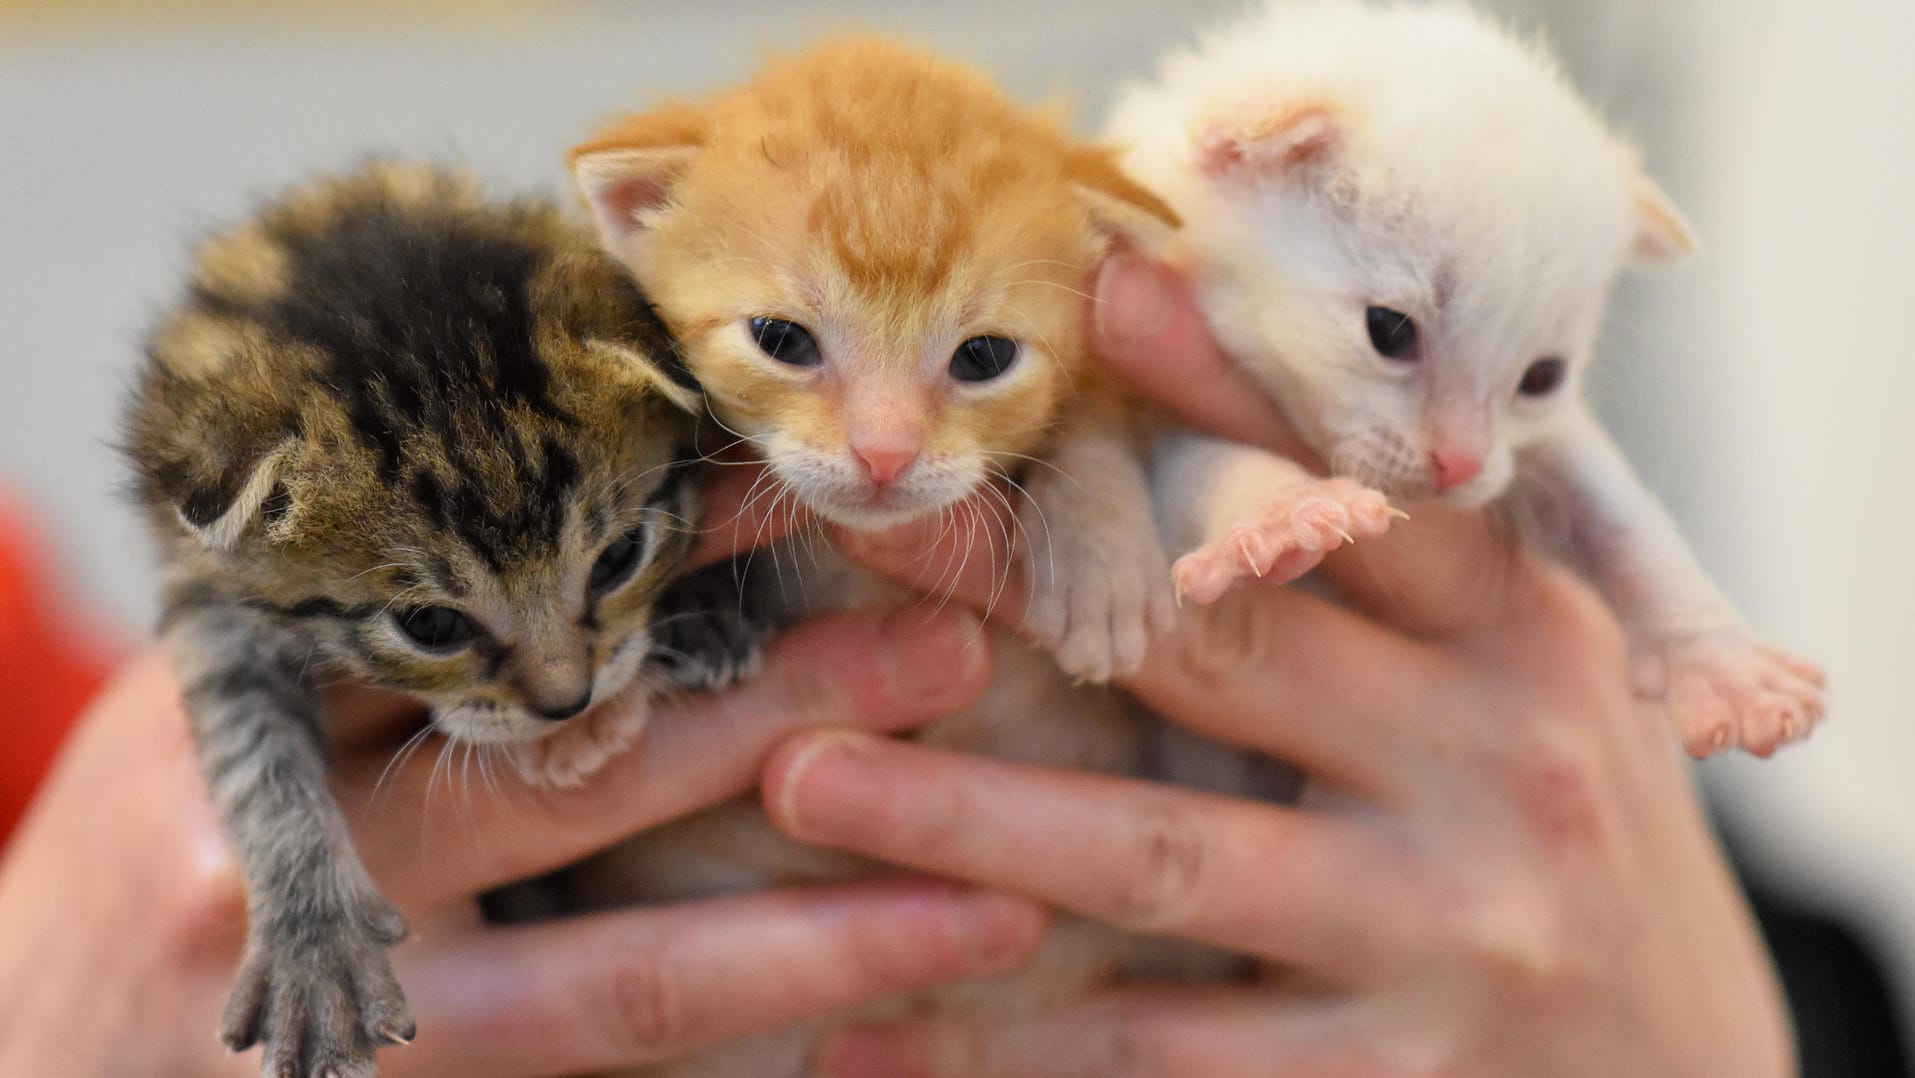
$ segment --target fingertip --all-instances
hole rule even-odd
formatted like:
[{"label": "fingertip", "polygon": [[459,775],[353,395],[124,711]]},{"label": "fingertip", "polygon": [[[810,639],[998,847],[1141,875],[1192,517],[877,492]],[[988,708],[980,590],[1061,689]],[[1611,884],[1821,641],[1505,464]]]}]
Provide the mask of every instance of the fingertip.
[{"label": "fingertip", "polygon": [[1100,354],[1120,365],[1135,356],[1168,326],[1179,284],[1174,275],[1162,262],[1125,250],[1107,257],[1099,269],[1094,288],[1093,341]]},{"label": "fingertip", "polygon": [[799,840],[833,837],[840,820],[855,818],[869,798],[861,760],[847,758],[864,756],[876,740],[872,735],[845,729],[826,729],[802,732],[781,743],[767,760],[761,775],[761,798],[775,827]]}]

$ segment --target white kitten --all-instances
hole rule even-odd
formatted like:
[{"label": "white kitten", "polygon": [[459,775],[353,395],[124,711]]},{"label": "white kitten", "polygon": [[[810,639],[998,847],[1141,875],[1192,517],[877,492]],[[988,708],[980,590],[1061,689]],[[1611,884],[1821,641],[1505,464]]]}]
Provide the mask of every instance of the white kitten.
[{"label": "white kitten", "polygon": [[[1697,756],[1738,744],[1762,755],[1809,730],[1823,712],[1821,671],[1755,640],[1578,398],[1611,281],[1625,261],[1666,262],[1693,250],[1687,226],[1641,170],[1636,157],[1568,87],[1549,57],[1508,37],[1482,16],[1460,6],[1380,6],[1334,1],[1278,4],[1167,58],[1154,85],[1131,91],[1118,105],[1109,134],[1130,148],[1127,166],[1185,218],[1170,257],[1190,272],[1219,341],[1266,386],[1333,472],[1399,496],[1479,504],[1507,496],[1560,509],[1573,546],[1627,626],[1638,657],[1638,690],[1667,698],[1685,746]],[[1351,483],[1309,478],[1296,464],[1212,443],[1180,445],[1171,460],[1184,476],[1208,474],[1206,487],[1171,486],[1197,502],[1200,546],[1177,566],[1179,589],[1204,602],[1241,577],[1314,561],[1346,531],[1381,532],[1380,500]],[[1261,503],[1246,516],[1242,492],[1255,483]]]}]

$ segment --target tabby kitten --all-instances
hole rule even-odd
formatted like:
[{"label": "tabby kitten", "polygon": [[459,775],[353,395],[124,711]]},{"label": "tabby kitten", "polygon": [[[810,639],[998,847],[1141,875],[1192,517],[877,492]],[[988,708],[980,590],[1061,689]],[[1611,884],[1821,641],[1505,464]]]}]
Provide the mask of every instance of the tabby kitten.
[{"label": "tabby kitten", "polygon": [[127,453],[166,563],[163,635],[176,659],[199,755],[246,880],[250,925],[246,958],[218,1035],[234,1051],[262,1042],[265,1075],[370,1076],[375,1047],[410,1041],[415,1028],[385,954],[407,929],[367,876],[327,787],[324,722],[315,684],[343,676],[417,696],[447,738],[505,747],[532,780],[575,782],[631,737],[645,713],[642,688],[663,678],[648,655],[669,648],[685,681],[721,680],[748,659],[752,634],[711,604],[721,634],[689,632],[701,610],[678,611],[664,634],[659,593],[688,551],[696,506],[684,389],[668,375],[674,345],[641,294],[583,233],[546,202],[487,203],[465,177],[384,163],[297,189],[200,249],[186,299],[154,332],[128,420]]}]

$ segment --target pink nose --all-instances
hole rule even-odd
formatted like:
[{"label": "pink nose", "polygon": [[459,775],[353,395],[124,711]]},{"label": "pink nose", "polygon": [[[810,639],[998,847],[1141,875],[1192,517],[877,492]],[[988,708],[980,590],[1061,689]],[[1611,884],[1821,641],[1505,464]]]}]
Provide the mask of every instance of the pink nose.
[{"label": "pink nose", "polygon": [[1446,492],[1469,481],[1481,472],[1483,465],[1482,459],[1473,455],[1435,451],[1430,454],[1436,477],[1436,485],[1439,492]]},{"label": "pink nose", "polygon": [[883,484],[893,480],[914,461],[917,455],[917,448],[855,447],[854,452],[864,463],[871,481],[876,484]]}]

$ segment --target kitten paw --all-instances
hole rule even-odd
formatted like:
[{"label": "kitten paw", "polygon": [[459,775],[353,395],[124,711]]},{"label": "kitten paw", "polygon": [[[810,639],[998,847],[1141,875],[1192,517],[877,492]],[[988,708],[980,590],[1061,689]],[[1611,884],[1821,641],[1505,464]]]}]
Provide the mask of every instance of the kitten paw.
[{"label": "kitten paw", "polygon": [[652,650],[649,662],[670,686],[696,691],[721,688],[757,675],[763,646],[771,630],[770,618],[760,610],[750,589],[741,587],[742,569],[726,561],[700,570],[674,582],[655,604],[651,628]]},{"label": "kitten paw", "polygon": [[1060,667],[1075,679],[1098,684],[1140,668],[1150,639],[1175,627],[1175,601],[1168,586],[1168,564],[1154,529],[1147,521],[1142,528],[1096,532],[1079,529],[1033,544],[1029,561],[1031,592],[1023,623],[1025,635],[1052,655]]},{"label": "kitten paw", "polygon": [[1235,526],[1220,537],[1179,558],[1171,571],[1177,597],[1205,605],[1216,601],[1236,582],[1255,578],[1278,584],[1292,581],[1316,567],[1327,553],[1346,542],[1382,536],[1400,512],[1391,507],[1385,495],[1344,478],[1330,478],[1289,485],[1272,492],[1268,502],[1250,519]]},{"label": "kitten paw", "polygon": [[373,1078],[373,1054],[380,1046],[409,1044],[416,1031],[403,993],[393,975],[386,955],[390,926],[369,922],[363,925],[302,924],[293,930],[297,939],[255,943],[243,965],[220,1025],[219,1039],[234,1052],[262,1045],[261,1074],[267,1078]]},{"label": "kitten paw", "polygon": [[572,719],[545,737],[515,746],[510,758],[528,784],[552,787],[577,787],[636,740],[649,717],[650,697],[644,686],[637,685]]},{"label": "kitten paw", "polygon": [[1637,663],[1636,688],[1642,696],[1665,699],[1677,733],[1689,755],[1699,759],[1737,746],[1765,758],[1787,743],[1806,737],[1824,715],[1826,678],[1820,667],[1757,641],[1738,628],[1678,637],[1647,649]]}]

